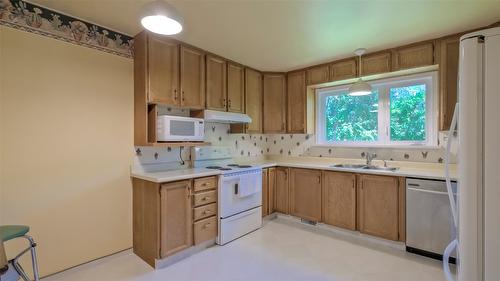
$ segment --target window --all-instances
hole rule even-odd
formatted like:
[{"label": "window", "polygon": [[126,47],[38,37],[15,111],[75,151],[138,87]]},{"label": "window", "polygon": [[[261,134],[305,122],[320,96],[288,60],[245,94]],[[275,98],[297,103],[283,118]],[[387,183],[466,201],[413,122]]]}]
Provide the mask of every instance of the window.
[{"label": "window", "polygon": [[349,96],[348,91],[349,85],[321,89],[317,90],[317,143],[321,145],[370,146],[435,146],[437,142],[437,115],[435,111],[435,97],[437,81],[437,74],[433,72],[421,74],[375,81],[370,82],[373,89],[372,94],[364,96]]}]

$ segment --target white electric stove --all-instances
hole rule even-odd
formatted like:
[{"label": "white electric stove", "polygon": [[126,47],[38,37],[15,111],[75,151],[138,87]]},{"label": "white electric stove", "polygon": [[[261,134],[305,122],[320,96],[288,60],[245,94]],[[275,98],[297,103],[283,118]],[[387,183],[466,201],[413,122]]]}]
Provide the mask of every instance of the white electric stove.
[{"label": "white electric stove", "polygon": [[193,147],[191,153],[194,168],[203,168],[220,170],[221,174],[218,185],[218,224],[219,230],[217,240],[218,245],[223,245],[255,230],[261,227],[262,223],[262,169],[260,166],[244,165],[237,164],[232,157],[232,151],[230,147],[221,147],[208,146],[204,147]]}]

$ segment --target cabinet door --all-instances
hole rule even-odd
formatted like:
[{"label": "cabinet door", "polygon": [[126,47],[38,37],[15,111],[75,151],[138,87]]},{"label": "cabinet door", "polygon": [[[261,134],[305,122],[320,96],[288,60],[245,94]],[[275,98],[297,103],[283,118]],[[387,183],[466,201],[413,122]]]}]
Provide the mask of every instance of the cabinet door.
[{"label": "cabinet door", "polygon": [[285,125],[286,107],[286,91],[285,76],[282,74],[265,74],[263,80],[263,114],[264,118],[263,127],[264,133],[285,133],[286,129]]},{"label": "cabinet door", "polygon": [[246,132],[249,133],[262,133],[262,104],[263,100],[262,83],[262,77],[261,73],[251,69],[245,68],[245,100],[246,114],[252,119],[251,123],[247,125]]},{"label": "cabinet door", "polygon": [[288,168],[279,167],[275,169],[275,191],[274,210],[285,214],[289,214],[289,185],[288,172]]},{"label": "cabinet door", "polygon": [[357,71],[357,60],[354,58],[350,59],[348,59],[336,62],[330,65],[330,79],[331,81],[335,81],[349,79],[354,78],[358,76]]},{"label": "cabinet door", "polygon": [[457,101],[458,87],[458,71],[459,49],[459,37],[446,38],[440,42],[440,69],[439,67],[440,75],[440,126],[440,130],[449,130],[454,111],[455,105]]},{"label": "cabinet door", "polygon": [[207,82],[206,97],[207,109],[209,109],[225,111],[227,102],[226,99],[226,61],[218,57],[207,55],[206,62],[206,66],[207,70],[206,75]]},{"label": "cabinet door", "polygon": [[300,169],[292,168],[290,170],[290,213],[295,216],[312,221],[321,221],[321,170]]},{"label": "cabinet door", "polygon": [[382,73],[391,72],[391,52],[385,51],[387,52],[383,52],[371,54],[362,57],[362,61],[361,68],[362,68],[361,75],[364,76]]},{"label": "cabinet door", "polygon": [[358,186],[358,228],[360,232],[392,240],[398,240],[399,236],[399,186],[397,177],[366,175],[359,175]]},{"label": "cabinet door", "polygon": [[154,36],[150,36],[148,42],[148,92],[148,98],[149,102],[156,102],[171,105],[179,105],[180,96],[178,92],[179,76],[179,44],[163,39],[158,38]]},{"label": "cabinet door", "polygon": [[288,73],[287,78],[287,132],[292,133],[303,134],[307,132],[306,124],[307,112],[306,113],[307,98],[305,72],[301,71],[300,72]]},{"label": "cabinet door", "polygon": [[276,190],[276,168],[268,168],[268,198],[268,213],[270,214],[274,213],[275,209],[275,200],[276,194],[275,196]]},{"label": "cabinet door", "polygon": [[395,49],[394,54],[394,70],[406,69],[430,65],[434,64],[434,45],[431,41],[426,43],[421,43],[413,45],[403,47]]},{"label": "cabinet door", "polygon": [[356,230],[356,176],[352,173],[346,173],[326,171],[323,172],[322,191],[323,204],[322,207],[323,222],[327,224],[352,230]]},{"label": "cabinet door", "polygon": [[262,174],[262,215],[263,217],[268,215],[269,213],[269,184],[268,169],[263,169]]},{"label": "cabinet door", "polygon": [[307,84],[310,85],[324,83],[329,81],[329,66],[327,65],[320,65],[322,66],[317,66],[309,69],[308,68],[306,72],[307,76]]},{"label": "cabinet door", "polygon": [[160,194],[160,234],[160,254],[161,258],[165,257],[187,248],[193,245],[192,231],[193,225],[191,199],[191,181],[180,181],[161,185]]},{"label": "cabinet door", "polygon": [[204,54],[202,51],[190,48],[185,46],[181,46],[181,55],[180,59],[181,63],[181,106],[197,109],[203,109],[205,106],[205,61]]},{"label": "cabinet door", "polygon": [[228,111],[233,112],[240,113],[244,113],[244,67],[233,63],[228,63],[227,70],[227,97],[228,101],[227,106]]}]

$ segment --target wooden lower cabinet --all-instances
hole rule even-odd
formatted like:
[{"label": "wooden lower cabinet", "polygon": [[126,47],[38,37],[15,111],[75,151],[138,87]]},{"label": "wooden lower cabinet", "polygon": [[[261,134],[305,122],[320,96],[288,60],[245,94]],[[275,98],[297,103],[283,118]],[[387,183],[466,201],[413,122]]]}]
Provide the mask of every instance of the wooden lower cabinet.
[{"label": "wooden lower cabinet", "polygon": [[321,220],[321,198],[322,200],[321,191],[321,170],[302,169],[292,168],[290,170],[289,196],[290,198],[290,214],[301,218],[317,222]]},{"label": "wooden lower cabinet", "polygon": [[262,217],[264,217],[270,214],[269,209],[269,184],[268,169],[263,169],[262,172]]},{"label": "wooden lower cabinet", "polygon": [[268,208],[269,214],[271,214],[275,212],[275,193],[276,187],[275,189],[276,183],[276,168],[268,168],[268,197],[269,195],[268,204]]},{"label": "wooden lower cabinet", "polygon": [[324,223],[335,226],[352,230],[356,230],[356,175],[352,173],[348,173],[328,171],[323,171],[322,190],[322,217]]},{"label": "wooden lower cabinet", "polygon": [[399,240],[399,202],[400,198],[399,177],[368,175],[358,175],[358,195],[357,200],[358,222],[358,229],[360,232],[392,240]]},{"label": "wooden lower cabinet", "polygon": [[203,242],[213,239],[215,239],[217,235],[217,220],[215,216],[214,216],[195,222],[194,223],[194,244],[197,245]]},{"label": "wooden lower cabinet", "polygon": [[199,178],[194,180],[194,192],[192,201],[192,205],[194,216],[193,221],[194,245],[196,245],[216,238],[217,234],[217,179],[216,175],[211,177]]},{"label": "wooden lower cabinet", "polygon": [[191,190],[191,181],[181,181],[172,183],[162,184],[160,190],[160,257],[162,258],[190,247],[193,245],[192,232],[192,223]]},{"label": "wooden lower cabinet", "polygon": [[276,167],[275,170],[275,189],[274,193],[275,197],[274,204],[274,210],[281,213],[289,214],[289,169],[282,167]]}]

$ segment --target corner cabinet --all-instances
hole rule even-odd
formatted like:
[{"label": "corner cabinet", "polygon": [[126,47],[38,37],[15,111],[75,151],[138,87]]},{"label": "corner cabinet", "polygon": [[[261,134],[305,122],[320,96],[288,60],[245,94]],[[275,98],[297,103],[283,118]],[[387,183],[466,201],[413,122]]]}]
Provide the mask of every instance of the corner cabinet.
[{"label": "corner cabinet", "polygon": [[307,96],[306,79],[306,75],[304,71],[297,72],[287,73],[287,132],[290,133],[302,134],[307,133]]},{"label": "corner cabinet", "polygon": [[264,133],[286,133],[286,78],[284,74],[264,74],[263,79],[263,117],[264,115],[263,129]]},{"label": "corner cabinet", "polygon": [[304,219],[317,222],[321,221],[321,187],[322,175],[321,170],[302,169],[292,168],[290,170],[290,181],[289,186],[290,196],[289,194],[290,202],[290,214]]},{"label": "corner cabinet", "polygon": [[274,210],[281,213],[289,214],[289,169],[282,167],[277,167],[275,170],[275,186],[274,197],[275,195],[274,204]]},{"label": "corner cabinet", "polygon": [[358,195],[357,200],[358,222],[358,229],[360,232],[392,240],[399,240],[400,225],[400,215],[405,215],[400,213],[399,203],[400,195],[399,179],[396,177],[388,176],[366,175],[358,175]]}]

